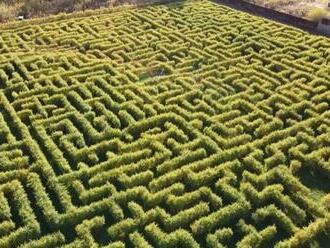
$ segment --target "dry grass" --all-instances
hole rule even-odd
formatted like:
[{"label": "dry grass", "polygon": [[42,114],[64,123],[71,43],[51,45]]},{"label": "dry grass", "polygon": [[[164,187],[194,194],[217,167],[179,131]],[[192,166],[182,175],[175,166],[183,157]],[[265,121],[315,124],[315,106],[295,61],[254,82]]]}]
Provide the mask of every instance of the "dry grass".
[{"label": "dry grass", "polygon": [[10,21],[16,19],[19,15],[23,15],[28,18],[37,17],[42,17],[54,14],[63,13],[68,13],[78,11],[82,11],[90,9],[97,9],[107,7],[111,7],[121,5],[141,5],[159,2],[163,0],[0,0],[0,22],[5,22]]},{"label": "dry grass", "polygon": [[299,1],[297,0],[288,0],[290,1],[286,0],[269,0],[265,1],[265,6],[271,8],[279,8],[284,6],[296,4]]},{"label": "dry grass", "polygon": [[327,10],[323,8],[318,8],[316,7],[312,9],[308,12],[307,17],[310,20],[318,22],[328,15],[328,10]]},{"label": "dry grass", "polygon": [[269,8],[295,16],[302,17],[310,20],[317,21],[321,18],[327,15],[328,9],[327,11],[327,6],[328,0],[244,0],[253,3]]},{"label": "dry grass", "polygon": [[[16,19],[19,14],[22,14],[30,18],[33,17],[39,17],[66,12],[82,11],[89,9],[95,9],[103,7],[110,7],[127,4],[135,5],[147,4],[164,1],[162,0],[0,0],[0,22],[4,22]],[[327,5],[328,0],[244,0],[252,3],[300,17],[303,17],[310,20],[317,21],[326,15],[326,10],[324,9]]]},{"label": "dry grass", "polygon": [[0,22],[6,22],[6,21],[14,19],[18,14],[19,11],[21,7],[21,4],[18,3],[18,4],[9,5],[5,3],[0,3]]}]

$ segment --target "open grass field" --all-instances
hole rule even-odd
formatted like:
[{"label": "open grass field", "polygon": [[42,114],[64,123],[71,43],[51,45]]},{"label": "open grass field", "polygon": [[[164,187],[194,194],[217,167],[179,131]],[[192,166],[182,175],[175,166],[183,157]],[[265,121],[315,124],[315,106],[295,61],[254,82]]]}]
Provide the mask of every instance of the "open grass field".
[{"label": "open grass field", "polygon": [[174,4],[135,8],[124,7],[82,16],[64,16],[0,26],[0,248],[94,247],[179,248],[199,247],[280,248],[329,248],[330,237],[330,40],[308,34],[293,28],[235,11],[208,1],[185,1]]}]

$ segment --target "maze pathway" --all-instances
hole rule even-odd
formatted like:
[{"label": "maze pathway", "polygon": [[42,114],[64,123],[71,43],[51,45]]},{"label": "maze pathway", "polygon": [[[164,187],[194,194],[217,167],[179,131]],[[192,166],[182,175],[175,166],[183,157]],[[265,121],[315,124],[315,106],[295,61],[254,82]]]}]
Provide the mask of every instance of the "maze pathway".
[{"label": "maze pathway", "polygon": [[313,36],[296,29],[236,11],[208,1],[183,1],[176,3],[139,8],[123,7],[91,14],[61,17],[0,27],[0,247],[32,248],[37,247],[134,247],[138,248],[157,247],[254,247],[299,247],[330,247],[330,41],[323,37]]}]

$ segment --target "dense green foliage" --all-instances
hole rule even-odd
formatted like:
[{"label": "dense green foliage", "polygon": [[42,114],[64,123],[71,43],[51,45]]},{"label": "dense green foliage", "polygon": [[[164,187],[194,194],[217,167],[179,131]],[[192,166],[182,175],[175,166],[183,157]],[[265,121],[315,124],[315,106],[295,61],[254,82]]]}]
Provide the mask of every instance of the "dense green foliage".
[{"label": "dense green foliage", "polygon": [[268,247],[326,247],[330,240],[330,40],[255,17],[206,1],[187,1],[175,4],[151,6],[146,8],[122,8],[96,15],[64,17],[46,20],[41,24],[24,23],[0,27],[0,247],[42,248],[57,247],[183,247]]}]

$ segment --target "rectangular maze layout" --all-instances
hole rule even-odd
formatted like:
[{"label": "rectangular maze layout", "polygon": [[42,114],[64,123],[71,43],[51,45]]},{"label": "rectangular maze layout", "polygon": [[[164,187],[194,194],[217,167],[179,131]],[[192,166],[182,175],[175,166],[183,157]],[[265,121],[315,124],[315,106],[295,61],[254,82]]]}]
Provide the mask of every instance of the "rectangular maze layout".
[{"label": "rectangular maze layout", "polygon": [[115,247],[156,248],[235,248],[330,248],[330,39],[314,36],[294,28],[253,16],[204,0],[188,1],[139,8],[125,7],[70,16],[64,16],[0,26],[0,248],[48,248],[52,247],[77,248]]}]

